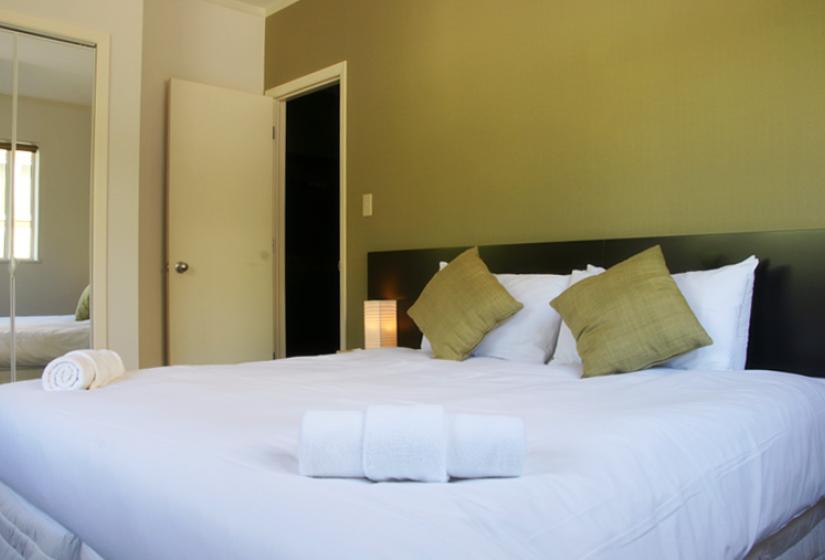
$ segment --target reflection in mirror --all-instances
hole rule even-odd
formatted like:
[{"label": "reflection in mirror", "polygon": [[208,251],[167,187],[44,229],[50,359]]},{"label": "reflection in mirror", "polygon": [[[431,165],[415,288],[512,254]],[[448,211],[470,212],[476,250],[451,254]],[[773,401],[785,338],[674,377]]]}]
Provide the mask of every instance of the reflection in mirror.
[{"label": "reflection in mirror", "polygon": [[9,266],[10,274],[0,274],[0,294],[13,293],[12,297],[0,297],[0,382],[38,378],[48,362],[72,350],[90,347],[91,325],[89,314],[90,276],[90,229],[92,110],[95,61],[93,48],[16,32],[2,32],[12,36],[11,53],[16,54],[17,72],[14,80],[14,58],[0,50],[0,74],[6,73],[12,78],[0,83],[0,166],[4,165],[0,217],[1,260]]}]

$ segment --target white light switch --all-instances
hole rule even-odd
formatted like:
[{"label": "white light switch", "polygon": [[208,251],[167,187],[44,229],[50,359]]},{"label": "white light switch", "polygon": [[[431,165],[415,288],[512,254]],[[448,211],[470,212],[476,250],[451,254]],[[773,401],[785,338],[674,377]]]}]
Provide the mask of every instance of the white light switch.
[{"label": "white light switch", "polygon": [[362,195],[362,216],[367,217],[372,216],[373,212],[373,197],[372,193],[367,193]]}]

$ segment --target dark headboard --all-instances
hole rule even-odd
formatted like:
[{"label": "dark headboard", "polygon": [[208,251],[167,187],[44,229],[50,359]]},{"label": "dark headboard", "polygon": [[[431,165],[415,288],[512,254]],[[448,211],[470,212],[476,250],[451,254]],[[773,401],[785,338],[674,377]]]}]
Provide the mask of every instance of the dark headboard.
[{"label": "dark headboard", "polygon": [[[481,246],[479,252],[493,273],[567,273],[574,268],[582,268],[589,264],[608,267],[652,245],[661,244],[671,272],[707,269],[738,262],[754,253],[761,261],[756,275],[747,368],[797,372],[825,378],[825,230],[771,232],[678,236]],[[398,299],[398,345],[415,348],[420,345],[421,334],[406,312],[435,272],[440,260],[450,261],[466,247],[376,252],[368,254],[368,298],[373,299]]]}]

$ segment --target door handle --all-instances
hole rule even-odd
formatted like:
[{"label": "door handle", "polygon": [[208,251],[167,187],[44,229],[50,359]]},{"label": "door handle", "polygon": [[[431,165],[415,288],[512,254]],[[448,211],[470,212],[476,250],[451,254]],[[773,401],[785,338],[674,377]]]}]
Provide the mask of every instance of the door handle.
[{"label": "door handle", "polygon": [[189,268],[189,267],[188,263],[181,261],[179,261],[175,263],[174,268],[175,272],[176,272],[180,274],[185,273]]}]

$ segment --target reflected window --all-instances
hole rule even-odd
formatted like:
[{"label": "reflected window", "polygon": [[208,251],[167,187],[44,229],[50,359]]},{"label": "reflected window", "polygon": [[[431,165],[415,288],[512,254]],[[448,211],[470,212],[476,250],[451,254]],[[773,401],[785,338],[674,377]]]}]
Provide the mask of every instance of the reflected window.
[{"label": "reflected window", "polygon": [[[37,234],[38,230],[37,217],[37,190],[38,148],[33,145],[17,144],[14,166],[14,212],[13,229],[14,255],[17,260],[37,260]],[[7,209],[10,197],[9,188],[11,184],[11,145],[0,143],[0,205],[0,258],[5,260],[9,259],[9,244],[7,238],[10,234]]]}]

